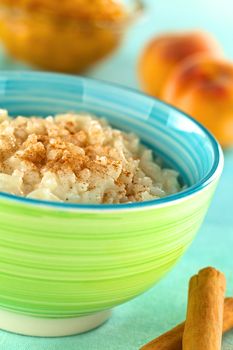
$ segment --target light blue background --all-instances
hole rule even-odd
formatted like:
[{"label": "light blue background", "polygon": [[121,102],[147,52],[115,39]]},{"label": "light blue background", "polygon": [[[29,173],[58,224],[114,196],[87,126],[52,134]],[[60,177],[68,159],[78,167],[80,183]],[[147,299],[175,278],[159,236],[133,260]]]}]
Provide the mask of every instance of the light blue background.
[{"label": "light blue background", "polygon": [[[0,331],[0,350],[136,350],[142,345],[183,320],[185,316],[187,288],[189,277],[205,266],[212,265],[225,272],[228,282],[228,295],[233,295],[233,261],[232,257],[233,247],[233,151],[228,151],[225,155],[225,167],[221,182],[207,217],[198,236],[192,246],[181,261],[177,265],[172,272],[150,291],[130,302],[115,309],[113,316],[104,326],[87,334],[59,339],[44,339],[19,336]],[[233,0],[147,0],[148,5],[147,18],[141,21],[138,25],[131,29],[121,48],[115,55],[104,62],[90,72],[89,76],[116,82],[138,89],[136,70],[138,55],[147,40],[156,33],[169,30],[179,29],[202,28],[213,32],[222,44],[228,57],[233,59],[233,47],[232,43],[233,31]],[[0,63],[0,69],[17,69],[23,66],[1,56]],[[233,332],[224,337],[224,350],[233,350]]]}]

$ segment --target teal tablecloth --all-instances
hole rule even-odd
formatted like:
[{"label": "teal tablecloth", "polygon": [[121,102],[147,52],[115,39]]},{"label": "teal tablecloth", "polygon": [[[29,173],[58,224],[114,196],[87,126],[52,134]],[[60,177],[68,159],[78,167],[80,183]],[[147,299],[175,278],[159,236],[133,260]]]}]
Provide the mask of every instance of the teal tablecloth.
[{"label": "teal tablecloth", "polygon": [[[82,335],[64,338],[49,339],[25,337],[0,331],[0,350],[135,350],[148,341],[183,320],[185,316],[187,288],[189,277],[202,267],[212,265],[225,272],[228,282],[228,294],[233,296],[233,261],[232,257],[233,247],[233,151],[225,153],[225,167],[221,182],[207,217],[195,241],[187,253],[170,274],[164,278],[161,282],[148,292],[134,300],[115,309],[113,316],[103,327]],[[233,31],[233,23],[232,0],[152,0],[148,2],[150,9],[147,21],[142,22],[132,29],[118,53],[88,74],[94,77],[117,82],[134,87],[138,86],[135,72],[137,56],[146,39],[152,36],[155,32],[179,28],[202,28],[212,31],[222,43],[228,56],[233,57],[232,35]],[[7,60],[2,57],[0,63],[0,69],[16,69],[23,66]],[[224,337],[224,350],[233,349],[233,332]]]}]

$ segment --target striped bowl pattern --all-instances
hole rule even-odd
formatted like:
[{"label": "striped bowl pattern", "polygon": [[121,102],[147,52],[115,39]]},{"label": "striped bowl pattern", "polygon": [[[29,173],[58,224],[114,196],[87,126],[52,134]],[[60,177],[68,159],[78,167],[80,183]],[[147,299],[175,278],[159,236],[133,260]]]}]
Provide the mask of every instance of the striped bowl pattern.
[{"label": "striped bowl pattern", "polygon": [[161,102],[131,90],[104,83],[82,78],[60,75],[40,73],[6,73],[0,75],[0,107],[8,109],[11,115],[45,115],[71,111],[87,111],[107,118],[114,126],[137,133],[143,141],[155,150],[156,154],[163,157],[168,165],[177,169],[181,173],[183,181],[190,187],[182,192],[159,200],[141,203],[118,205],[84,205],[55,203],[22,198],[0,192],[0,308],[22,314],[46,318],[67,318],[91,314],[103,310],[109,309],[134,297],[148,289],[168,271],[182,255],[192,241],[205,216],[223,167],[223,157],[219,146],[213,137],[200,125],[177,110]]}]

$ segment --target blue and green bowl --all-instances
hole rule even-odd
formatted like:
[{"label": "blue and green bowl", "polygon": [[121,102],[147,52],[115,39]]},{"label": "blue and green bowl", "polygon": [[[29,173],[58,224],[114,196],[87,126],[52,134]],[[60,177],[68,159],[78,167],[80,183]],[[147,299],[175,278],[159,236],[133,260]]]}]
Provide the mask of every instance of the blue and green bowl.
[{"label": "blue and green bowl", "polygon": [[32,335],[47,336],[67,335],[88,330],[102,323],[109,315],[110,309],[141,294],[153,285],[170,270],[190,245],[205,216],[223,168],[223,156],[219,145],[210,133],[198,123],[183,113],[159,101],[132,90],[101,82],[77,77],[39,73],[0,73],[0,108],[8,109],[10,115],[34,115],[43,116],[70,111],[85,111],[107,118],[112,125],[126,131],[133,131],[163,159],[167,165],[178,170],[187,188],[181,192],[162,199],[139,203],[115,205],[92,205],[64,204],[23,198],[0,192],[0,328],[15,332]]}]

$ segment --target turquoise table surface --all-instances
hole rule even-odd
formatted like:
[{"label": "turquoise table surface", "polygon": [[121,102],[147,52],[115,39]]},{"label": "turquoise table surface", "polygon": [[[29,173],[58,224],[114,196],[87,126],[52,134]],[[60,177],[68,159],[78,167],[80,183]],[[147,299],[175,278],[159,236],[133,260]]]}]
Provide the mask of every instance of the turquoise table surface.
[{"label": "turquoise table surface", "polygon": [[[0,331],[0,350],[135,350],[150,340],[182,321],[185,317],[187,298],[187,290],[189,277],[205,266],[212,265],[220,269],[226,274],[228,283],[228,295],[233,295],[233,261],[232,257],[233,247],[233,151],[228,151],[225,155],[225,168],[221,181],[206,219],[195,241],[184,257],[164,279],[152,289],[143,295],[132,301],[115,309],[112,317],[104,326],[88,333],[72,337],[49,339],[26,337]],[[152,0],[147,2],[149,9],[147,17],[131,29],[120,50],[113,56],[88,73],[89,76],[119,83],[136,88],[138,88],[136,73],[136,64],[138,55],[146,40],[155,33],[168,30],[194,28],[202,28],[213,32],[223,45],[227,56],[233,58],[233,47],[232,43],[233,23],[232,0]],[[0,69],[20,69],[26,67],[0,55]],[[223,350],[233,350],[233,332],[229,332],[224,338]]]}]

